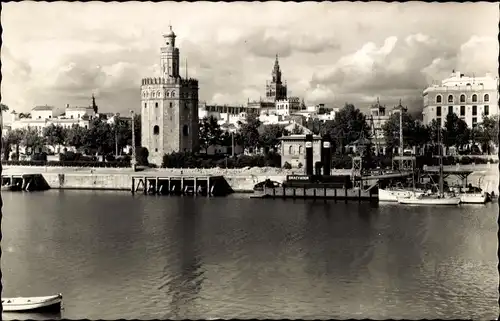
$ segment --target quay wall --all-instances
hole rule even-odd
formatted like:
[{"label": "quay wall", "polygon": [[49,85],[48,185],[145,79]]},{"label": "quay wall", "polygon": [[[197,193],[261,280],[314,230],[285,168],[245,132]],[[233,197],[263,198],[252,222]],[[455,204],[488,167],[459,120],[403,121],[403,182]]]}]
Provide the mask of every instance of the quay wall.
[{"label": "quay wall", "polygon": [[[131,186],[132,176],[166,177],[171,176],[223,176],[231,188],[236,192],[252,192],[255,184],[268,179],[275,181],[282,182],[285,180],[287,175],[299,174],[303,174],[303,170],[287,170],[279,168],[257,168],[223,169],[218,168],[206,169],[149,169],[142,171],[134,172],[128,168],[90,168],[56,167],[28,166],[4,166],[2,173],[4,175],[35,174],[41,174],[51,188],[56,189],[130,190]],[[337,170],[338,174],[345,174],[351,170]]]}]

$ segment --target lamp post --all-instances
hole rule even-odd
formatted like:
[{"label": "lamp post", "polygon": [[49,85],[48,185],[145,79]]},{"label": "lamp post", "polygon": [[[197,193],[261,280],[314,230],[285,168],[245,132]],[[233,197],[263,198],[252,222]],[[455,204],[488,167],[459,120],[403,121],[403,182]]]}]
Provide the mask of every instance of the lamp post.
[{"label": "lamp post", "polygon": [[135,172],[136,168],[136,159],[135,140],[135,126],[134,111],[132,110],[130,111],[132,118],[132,141],[132,156],[131,163],[133,171]]}]

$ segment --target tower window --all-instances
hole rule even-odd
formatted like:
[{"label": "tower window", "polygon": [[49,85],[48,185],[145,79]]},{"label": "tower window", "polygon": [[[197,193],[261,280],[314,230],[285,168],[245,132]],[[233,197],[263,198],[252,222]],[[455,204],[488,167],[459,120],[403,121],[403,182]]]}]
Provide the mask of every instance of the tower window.
[{"label": "tower window", "polygon": [[173,107],[173,103],[171,101],[169,104],[170,109],[171,108]]},{"label": "tower window", "polygon": [[477,96],[475,93],[472,97],[472,102],[477,102]]},{"label": "tower window", "polygon": [[489,94],[485,94],[484,97],[484,102],[489,102]]},{"label": "tower window", "polygon": [[158,102],[155,102],[155,108],[158,108]]},{"label": "tower window", "polygon": [[169,97],[169,92],[167,90],[166,95],[166,97]]},{"label": "tower window", "polygon": [[155,98],[155,92],[152,92],[152,97]]},{"label": "tower window", "polygon": [[155,135],[159,135],[159,126],[157,125],[156,124],[153,128],[153,134]]},{"label": "tower window", "polygon": [[147,103],[144,103],[144,108],[147,108]]},{"label": "tower window", "polygon": [[187,125],[184,125],[183,128],[183,134],[184,136],[188,136],[189,134],[189,129]]},{"label": "tower window", "polygon": [[172,90],[171,97],[175,97],[175,92],[173,91]]}]

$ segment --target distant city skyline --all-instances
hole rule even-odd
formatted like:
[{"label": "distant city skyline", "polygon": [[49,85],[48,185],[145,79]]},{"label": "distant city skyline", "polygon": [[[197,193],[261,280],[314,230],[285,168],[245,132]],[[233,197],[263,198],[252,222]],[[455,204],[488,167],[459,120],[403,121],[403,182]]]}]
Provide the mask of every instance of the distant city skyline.
[{"label": "distant city skyline", "polygon": [[377,96],[387,107],[397,104],[400,99],[414,111],[422,109],[421,95],[424,88],[433,81],[438,81],[449,76],[453,69],[480,76],[488,73],[497,74],[498,54],[498,5],[494,3],[343,3],[156,3],[46,3],[23,2],[4,4],[1,17],[3,30],[2,63],[2,102],[18,112],[29,112],[35,105],[90,105],[93,92],[102,112],[123,112],[140,109],[140,86],[142,77],[159,76],[160,47],[163,35],[172,24],[183,61],[180,75],[185,76],[184,58],[188,59],[188,76],[200,79],[199,101],[222,104],[242,104],[265,95],[266,81],[270,80],[275,57],[279,54],[283,80],[287,80],[289,95],[303,97],[307,105],[320,103],[341,108],[347,101],[362,109],[376,102]]}]

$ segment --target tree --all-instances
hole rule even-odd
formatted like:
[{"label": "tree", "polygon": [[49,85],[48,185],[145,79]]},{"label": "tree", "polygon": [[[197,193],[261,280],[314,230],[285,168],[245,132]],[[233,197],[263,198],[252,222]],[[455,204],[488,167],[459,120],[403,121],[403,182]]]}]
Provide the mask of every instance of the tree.
[{"label": "tree", "polygon": [[34,151],[39,148],[42,148],[45,144],[45,138],[39,135],[38,131],[32,127],[28,127],[28,128],[23,130],[23,135],[22,144],[26,147],[30,154],[34,154]]},{"label": "tree", "polygon": [[470,130],[468,127],[466,122],[461,119],[454,113],[449,113],[446,117],[445,125],[445,129],[444,133],[443,142],[447,147],[453,146],[461,147],[468,144],[470,139]]},{"label": "tree", "polygon": [[243,146],[246,148],[255,148],[259,146],[259,133],[258,128],[260,127],[261,123],[257,116],[251,113],[247,115],[245,123],[242,124],[239,132],[240,132],[242,140]]},{"label": "tree", "polygon": [[482,145],[487,149],[482,151],[490,153],[490,148],[491,142],[498,146],[499,119],[498,115],[493,116],[489,116],[483,115],[483,121],[477,128],[475,132],[475,136],[478,142]]},{"label": "tree", "polygon": [[[429,137],[427,129],[417,120],[412,117],[411,114],[404,112],[402,121],[403,129],[403,147],[408,146],[412,147],[417,146],[421,146],[425,144],[429,141]],[[387,147],[391,150],[400,146],[400,113],[395,113],[390,116],[388,121],[381,126],[386,140]]]},{"label": "tree", "polygon": [[291,134],[297,135],[296,134],[300,135],[304,134],[304,130],[303,127],[302,127],[297,124],[295,124],[295,125],[292,129]]},{"label": "tree", "polygon": [[63,145],[66,141],[67,135],[67,131],[61,126],[56,126],[52,124],[43,129],[43,136],[45,139],[47,144],[53,147],[55,152],[55,147],[58,145]]},{"label": "tree", "polygon": [[276,150],[280,142],[279,138],[285,135],[287,131],[283,125],[272,124],[264,126],[262,133],[259,138],[259,146],[263,147],[267,150],[272,149]]},{"label": "tree", "polygon": [[69,129],[67,130],[66,135],[66,143],[71,146],[74,146],[77,150],[86,145],[87,144],[88,136],[88,129],[85,128],[78,125],[74,125]]},{"label": "tree", "polygon": [[84,147],[94,150],[96,150],[98,154],[103,155],[110,153],[114,150],[114,134],[109,124],[98,119],[93,119],[90,124],[90,126],[86,136],[85,143]]},{"label": "tree", "polygon": [[205,153],[208,153],[208,149],[210,146],[217,145],[221,143],[222,135],[223,134],[222,130],[214,117],[210,116],[209,118],[205,117],[202,119],[199,128],[199,139],[200,147],[205,150]]},{"label": "tree", "polygon": [[23,130],[19,129],[16,129],[9,131],[5,140],[6,140],[7,144],[14,145],[15,145],[15,151],[18,157],[19,155],[19,148],[23,140],[24,134]]},{"label": "tree", "polygon": [[305,127],[312,131],[313,133],[317,135],[321,133],[320,132],[323,126],[321,125],[323,125],[322,121],[316,118],[311,118],[309,119],[308,119]]},{"label": "tree", "polygon": [[351,104],[346,104],[337,114],[334,121],[325,122],[323,132],[322,134],[329,134],[332,141],[336,142],[338,147],[339,145],[342,151],[345,146],[355,141],[363,136],[366,138],[370,138],[370,129],[366,121],[366,118],[360,110],[355,108],[355,106]]}]

